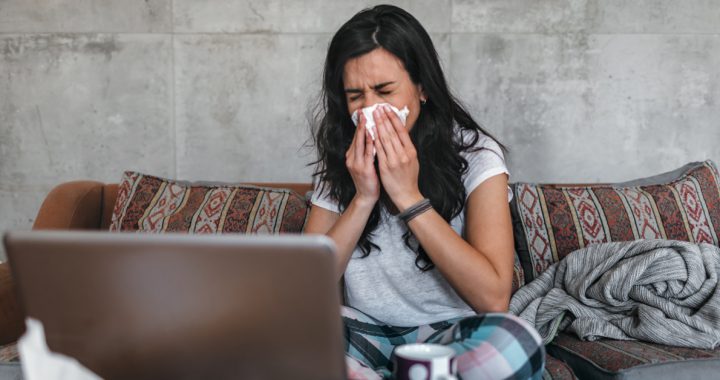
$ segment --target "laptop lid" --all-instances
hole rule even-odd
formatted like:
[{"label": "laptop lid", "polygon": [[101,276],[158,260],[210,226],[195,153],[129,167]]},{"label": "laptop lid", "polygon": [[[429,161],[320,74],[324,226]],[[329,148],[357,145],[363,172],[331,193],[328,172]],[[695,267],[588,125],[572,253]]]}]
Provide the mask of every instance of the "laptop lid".
[{"label": "laptop lid", "polygon": [[140,234],[97,232],[33,231],[6,233],[4,241],[11,268],[17,284],[20,301],[27,315],[43,323],[49,349],[75,358],[102,378],[165,379],[229,378],[238,379],[341,379],[345,373],[339,286],[334,277],[335,255],[333,242],[325,236],[298,236]]}]

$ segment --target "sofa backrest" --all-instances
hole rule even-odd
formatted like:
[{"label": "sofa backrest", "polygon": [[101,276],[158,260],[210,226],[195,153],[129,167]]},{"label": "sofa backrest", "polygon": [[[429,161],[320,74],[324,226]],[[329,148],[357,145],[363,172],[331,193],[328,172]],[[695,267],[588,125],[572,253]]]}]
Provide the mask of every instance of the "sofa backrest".
[{"label": "sofa backrest", "polygon": [[693,162],[669,172],[621,183],[605,185],[556,185],[525,183],[516,183],[512,185],[515,196],[510,206],[514,228],[515,248],[523,267],[526,282],[533,280],[551,265],[577,250],[593,244],[644,239],[660,239],[677,240],[718,245],[720,241],[720,172],[711,160],[700,162]]},{"label": "sofa backrest", "polygon": [[119,184],[115,183],[110,184],[103,185],[103,194],[102,207],[100,229],[103,230],[108,230],[111,222],[114,206],[117,199]]},{"label": "sofa backrest", "polygon": [[[102,195],[102,210],[100,224],[100,230],[106,230],[110,227],[114,205],[115,205],[118,193],[119,184],[115,183],[104,185]],[[255,186],[266,187],[288,189],[292,190],[303,196],[308,192],[312,190],[312,183],[278,183],[258,182],[248,183]]]}]

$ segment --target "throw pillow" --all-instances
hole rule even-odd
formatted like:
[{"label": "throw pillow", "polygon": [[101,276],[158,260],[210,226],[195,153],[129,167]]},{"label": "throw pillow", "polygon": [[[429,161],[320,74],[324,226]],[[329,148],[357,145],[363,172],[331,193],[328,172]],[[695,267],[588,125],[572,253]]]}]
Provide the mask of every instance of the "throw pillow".
[{"label": "throw pillow", "polygon": [[523,267],[526,282],[530,282],[551,265],[575,250],[593,244],[614,241],[626,241],[642,239],[666,239],[719,244],[720,228],[720,174],[712,161],[692,163],[674,171],[648,178],[612,185],[571,185],[516,183],[510,186],[515,194],[511,203],[516,249]]},{"label": "throw pillow", "polygon": [[129,171],[124,173],[119,188],[110,226],[110,231],[169,232],[206,233],[247,233],[258,234],[301,233],[309,210],[307,204],[303,197],[290,190],[260,187],[249,185],[237,184],[190,182],[165,179],[136,172]]}]

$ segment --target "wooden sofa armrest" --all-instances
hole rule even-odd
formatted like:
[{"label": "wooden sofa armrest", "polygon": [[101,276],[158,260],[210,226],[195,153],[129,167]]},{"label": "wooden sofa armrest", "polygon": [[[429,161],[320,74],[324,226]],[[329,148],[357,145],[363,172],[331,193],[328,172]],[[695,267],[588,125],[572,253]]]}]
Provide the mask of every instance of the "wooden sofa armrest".
[{"label": "wooden sofa armrest", "polygon": [[[33,225],[33,229],[99,229],[101,222],[103,190],[103,184],[95,181],[75,181],[61,184],[51,190],[43,202]],[[7,263],[1,263],[0,268],[0,345],[16,341],[24,331],[24,315],[16,297],[16,291],[10,268]]]}]

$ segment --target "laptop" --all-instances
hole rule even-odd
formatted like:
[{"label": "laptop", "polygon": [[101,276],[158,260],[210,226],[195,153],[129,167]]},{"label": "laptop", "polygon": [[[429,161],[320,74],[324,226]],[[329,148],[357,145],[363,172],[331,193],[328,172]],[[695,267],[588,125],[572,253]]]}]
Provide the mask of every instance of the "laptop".
[{"label": "laptop", "polygon": [[340,308],[340,289],[335,277],[335,251],[333,242],[325,236],[294,236],[151,234],[57,231],[7,232],[3,240],[18,289],[18,296],[27,316],[39,320],[43,325],[50,350],[75,358],[88,369],[107,379],[345,379],[344,345]]}]

